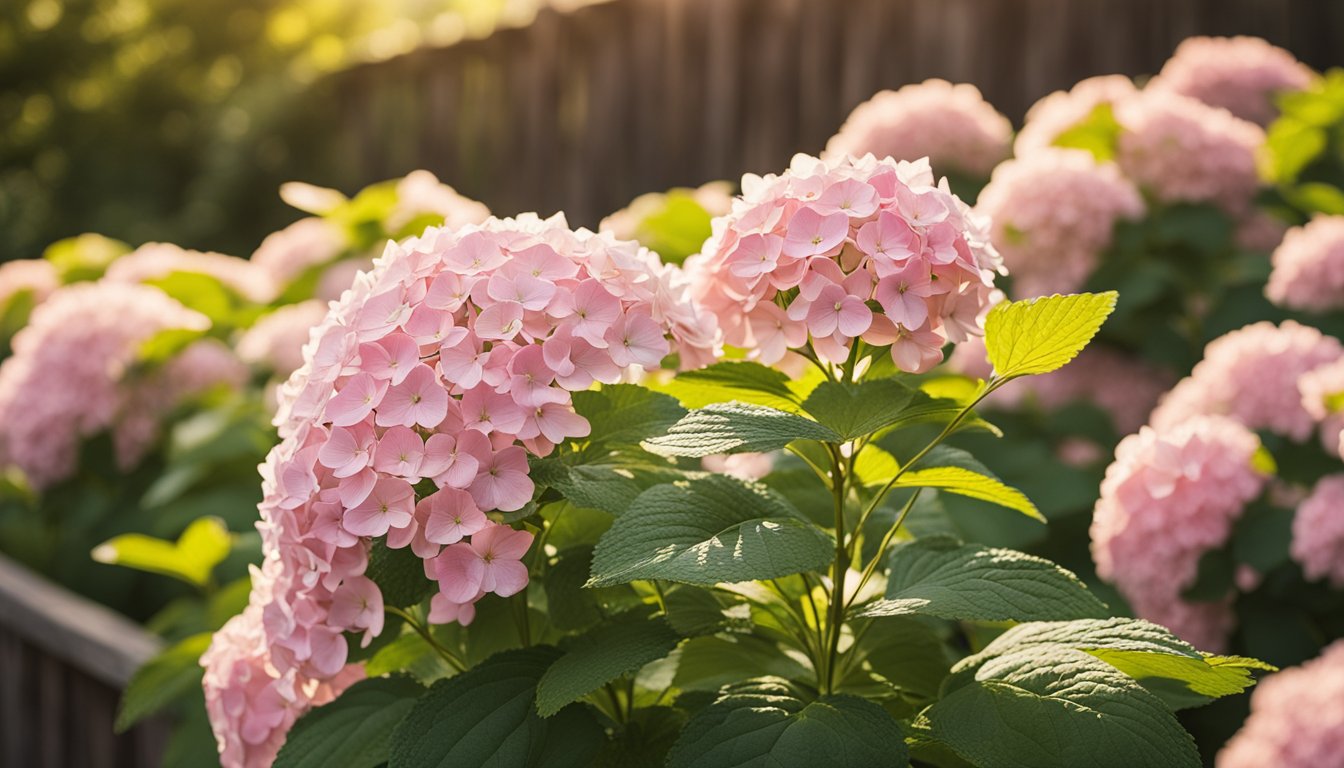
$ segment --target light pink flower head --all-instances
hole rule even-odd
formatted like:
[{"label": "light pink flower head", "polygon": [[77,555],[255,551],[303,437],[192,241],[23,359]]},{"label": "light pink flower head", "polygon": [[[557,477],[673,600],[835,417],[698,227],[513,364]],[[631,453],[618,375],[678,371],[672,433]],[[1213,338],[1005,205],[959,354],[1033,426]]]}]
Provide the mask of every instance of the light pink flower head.
[{"label": "light pink flower head", "polygon": [[35,305],[40,303],[59,287],[60,280],[54,265],[45,259],[25,259],[0,263],[0,311],[4,308],[12,297],[22,291],[30,292]]},{"label": "light pink flower head", "polygon": [[978,199],[976,211],[992,222],[991,237],[1013,279],[1013,293],[1020,298],[1079,291],[1098,264],[1102,253],[1111,245],[1115,222],[1124,219],[1138,219],[1146,209],[1138,189],[1120,173],[1114,164],[1097,162],[1089,153],[1079,150],[1048,148],[999,165]]},{"label": "light pink flower head", "polygon": [[936,173],[954,172],[981,178],[987,177],[992,169],[1009,155],[1012,138],[1012,123],[984,99],[979,89],[969,83],[954,84],[937,78],[907,85],[896,91],[881,91],[854,109],[835,136],[828,141],[823,157],[871,155],[912,161],[926,156]]},{"label": "light pink flower head", "polygon": [[[245,766],[274,753],[294,719],[316,701],[309,692],[340,678],[349,654],[344,632],[360,632],[366,643],[381,631],[381,591],[365,574],[372,543],[412,550],[438,585],[431,615],[440,620],[471,621],[473,603],[489,593],[508,596],[526,588],[527,570],[522,561],[533,535],[496,522],[489,514],[522,510],[534,497],[527,455],[544,456],[565,439],[588,436],[589,424],[573,410],[570,393],[617,381],[629,366],[655,367],[673,350],[685,361],[712,357],[713,327],[686,298],[684,279],[637,244],[567,227],[563,218],[523,217],[455,228],[435,228],[388,248],[369,273],[361,273],[309,338],[302,365],[281,389],[277,422],[282,438],[262,467],[264,497],[260,507],[265,580],[253,590],[245,630],[261,634],[242,641],[217,638],[217,649],[207,661],[206,698],[226,767]],[[287,695],[283,714],[253,689]]]},{"label": "light pink flower head", "polygon": [[1256,686],[1251,699],[1251,713],[1243,726],[1216,757],[1216,768],[1324,768],[1338,766],[1344,753],[1344,641],[1337,641],[1324,649],[1320,656],[1298,667],[1286,669],[1269,676]]},{"label": "light pink flower head", "polygon": [[460,194],[452,187],[442,183],[432,172],[425,170],[415,170],[396,183],[396,203],[388,218],[387,227],[392,233],[401,230],[419,217],[430,215],[443,218],[443,228],[454,229],[484,222],[490,215],[490,211],[484,204]]},{"label": "light pink flower head", "polygon": [[123,400],[113,437],[119,467],[125,471],[137,466],[160,437],[164,419],[174,409],[196,396],[218,389],[235,392],[245,384],[249,375],[248,368],[229,347],[219,340],[207,338],[192,343],[160,367],[124,381],[121,387]]},{"label": "light pink flower head", "polygon": [[1131,79],[1121,75],[1104,75],[1081,80],[1068,91],[1056,91],[1037,101],[1027,112],[1024,124],[1014,142],[1014,152],[1017,157],[1024,157],[1034,152],[1051,147],[1061,134],[1087,120],[1101,104],[1113,105],[1138,93]]},{"label": "light pink flower head", "polygon": [[1265,290],[1266,296],[1277,305],[1290,309],[1314,312],[1332,311],[1344,308],[1344,216],[1318,216],[1304,226],[1290,229],[1272,255],[1273,270]]},{"label": "light pink flower head", "polygon": [[1246,505],[1260,494],[1267,478],[1252,466],[1259,442],[1254,433],[1226,418],[1200,416],[1170,428],[1146,427],[1120,441],[1114,463],[1107,469],[1091,528],[1092,551],[1099,577],[1119,588],[1138,616],[1163,625],[1201,649],[1217,649],[1223,645],[1233,620],[1229,603],[1187,603],[1180,593],[1194,583],[1201,555],[1224,544]]},{"label": "light pink flower head", "polygon": [[1293,534],[1290,552],[1294,560],[1301,564],[1304,573],[1309,580],[1327,580],[1336,589],[1344,588],[1344,473],[1322,477],[1316,484],[1308,498],[1298,506],[1293,522]]},{"label": "light pink flower head", "polygon": [[341,256],[346,247],[345,237],[338,226],[332,222],[318,217],[305,217],[267,236],[250,258],[251,262],[269,275],[275,285],[282,288],[287,286],[311,268],[332,262]]},{"label": "light pink flower head", "polygon": [[268,370],[277,377],[286,378],[303,364],[303,347],[308,342],[312,329],[321,324],[328,312],[325,302],[310,300],[281,307],[261,318],[238,339],[237,354],[244,361]]},{"label": "light pink flower head", "polygon": [[107,283],[142,283],[166,277],[177,272],[201,273],[215,278],[250,301],[262,303],[272,300],[276,293],[276,284],[268,272],[247,260],[218,253],[191,251],[166,243],[149,243],[115,260],[108,268],[102,279]]},{"label": "light pink flower head", "polygon": [[809,344],[822,359],[835,363],[844,362],[855,339],[889,350],[900,370],[923,372],[942,360],[941,346],[980,334],[1000,259],[986,237],[986,224],[943,185],[936,187],[927,163],[845,157],[826,161],[799,154],[784,175],[742,178],[743,193],[728,216],[717,219],[703,251],[685,262],[696,300],[717,317],[725,343],[750,350],[749,355],[768,365]]},{"label": "light pink flower head", "polygon": [[1303,405],[1298,383],[1302,374],[1344,357],[1344,347],[1340,341],[1317,330],[1289,320],[1277,327],[1267,321],[1250,325],[1216,339],[1205,348],[1203,360],[1196,365],[1191,374],[1168,393],[1153,413],[1151,423],[1159,429],[1165,429],[1198,414],[1225,415],[1254,430],[1266,429],[1300,442],[1312,435],[1316,421]]},{"label": "light pink flower head", "polygon": [[1305,89],[1314,76],[1312,70],[1295,59],[1292,54],[1257,37],[1238,36],[1234,37],[1190,37],[1180,43],[1159,74],[1149,82],[1146,89],[1166,91],[1193,98],[1211,106],[1225,109],[1241,119],[1266,127],[1279,113],[1273,99],[1281,92]]},{"label": "light pink flower head", "polygon": [[1171,92],[1146,90],[1115,104],[1115,117],[1121,128],[1115,159],[1125,174],[1147,192],[1164,202],[1210,202],[1239,215],[1248,209],[1259,184],[1256,155],[1265,140],[1264,132],[1259,126],[1235,117],[1229,112]]},{"label": "light pink flower head", "polygon": [[[0,364],[0,465],[16,465],[36,488],[43,488],[68,477],[75,469],[81,440],[105,430],[114,429],[126,418],[147,418],[154,424],[177,403],[133,399],[137,379],[128,378],[143,343],[162,331],[171,329],[204,330],[210,326],[207,317],[187,309],[155,288],[102,282],[75,284],[58,290],[32,313],[29,324],[13,338],[13,355]],[[142,405],[147,413],[135,410]]]},{"label": "light pink flower head", "polygon": [[1344,357],[1314,369],[1300,376],[1297,383],[1302,407],[1311,418],[1319,424],[1319,435],[1323,448],[1332,455],[1339,457],[1339,439],[1344,426],[1344,410],[1340,406],[1340,398],[1344,396]]}]

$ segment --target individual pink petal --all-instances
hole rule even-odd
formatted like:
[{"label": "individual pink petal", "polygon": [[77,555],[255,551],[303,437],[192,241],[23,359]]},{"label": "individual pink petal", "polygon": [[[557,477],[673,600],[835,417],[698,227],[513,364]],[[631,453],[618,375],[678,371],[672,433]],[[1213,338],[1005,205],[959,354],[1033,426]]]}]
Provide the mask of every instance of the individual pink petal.
[{"label": "individual pink petal", "polygon": [[621,367],[626,367],[633,364],[649,369],[657,368],[670,350],[670,346],[665,337],[663,328],[650,317],[640,313],[628,312],[610,327],[606,337],[612,362]]},{"label": "individual pink petal", "polygon": [[485,562],[468,543],[458,543],[447,547],[433,560],[434,579],[439,583],[440,592],[446,599],[455,603],[465,603],[474,600],[481,590],[486,568]]},{"label": "individual pink petal", "polygon": [[358,505],[367,499],[372,490],[377,479],[376,473],[372,469],[366,468],[341,480],[338,487],[339,498],[342,505],[347,509]]},{"label": "individual pink petal", "polygon": [[487,462],[483,462],[476,478],[468,489],[480,509],[484,510],[516,511],[531,501],[534,485],[529,476],[526,454],[522,447],[510,446],[496,452]]},{"label": "individual pink petal", "polygon": [[403,477],[414,483],[422,476],[421,467],[425,452],[425,444],[416,432],[404,426],[394,426],[386,431],[378,442],[373,463],[374,469],[381,473]]},{"label": "individual pink petal", "polygon": [[469,493],[453,488],[444,488],[420,501],[417,509],[422,506],[426,509],[425,524],[425,539],[433,543],[449,545],[454,544],[484,528],[489,524],[487,517],[476,505]]},{"label": "individual pink petal", "polygon": [[476,318],[472,329],[476,336],[483,340],[508,340],[514,338],[522,328],[524,309],[521,304],[511,301],[501,301],[483,309]]},{"label": "individual pink petal", "polygon": [[380,403],[388,388],[387,382],[378,380],[369,374],[361,372],[348,379],[326,406],[326,414],[334,426],[347,427],[364,420]]},{"label": "individual pink petal", "polygon": [[487,434],[498,431],[513,435],[521,428],[524,421],[524,413],[511,397],[482,387],[465,392],[460,402],[465,429],[481,431]]},{"label": "individual pink petal", "polygon": [[851,217],[862,219],[872,215],[876,211],[879,201],[877,192],[871,185],[855,179],[845,179],[835,183],[825,190],[813,205],[816,211],[823,214],[843,213]]},{"label": "individual pink petal", "polygon": [[423,363],[417,363],[401,384],[389,388],[377,411],[376,422],[379,426],[401,425],[408,427],[418,425],[431,429],[438,426],[446,417],[448,408],[448,392],[440,383],[433,369]]},{"label": "individual pink petal", "polygon": [[348,428],[342,427],[333,428],[329,437],[322,445],[318,452],[317,457],[320,464],[332,470],[335,477],[342,478],[352,475],[369,465],[376,442],[372,427],[366,423],[361,423]]},{"label": "individual pink petal", "polygon": [[413,338],[404,333],[395,332],[375,342],[362,344],[359,348],[361,362],[360,369],[379,379],[389,379],[392,385],[400,384],[409,372],[419,361],[419,346]]},{"label": "individual pink petal", "polygon": [[573,325],[568,329],[573,335],[584,340],[594,347],[604,349],[607,345],[607,331],[617,321],[621,314],[621,305],[619,299],[611,295],[597,280],[589,279],[581,282],[574,292],[574,306]]},{"label": "individual pink petal", "polygon": [[391,528],[404,528],[412,522],[414,509],[414,491],[409,482],[395,478],[380,478],[376,483],[366,499],[346,512],[343,523],[347,531],[358,536],[383,536]]},{"label": "individual pink petal", "polygon": [[803,207],[798,210],[790,220],[782,250],[784,255],[796,258],[805,258],[828,253],[842,244],[848,234],[849,218],[846,214],[838,212],[828,215],[822,215],[810,207]]}]

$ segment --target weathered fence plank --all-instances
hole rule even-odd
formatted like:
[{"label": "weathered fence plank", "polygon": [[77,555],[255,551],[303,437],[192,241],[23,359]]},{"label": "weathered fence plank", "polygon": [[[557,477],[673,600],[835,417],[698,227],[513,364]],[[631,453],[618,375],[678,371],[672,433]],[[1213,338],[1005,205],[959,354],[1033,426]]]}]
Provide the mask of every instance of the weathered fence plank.
[{"label": "weathered fence plank", "polygon": [[1344,2],[1329,0],[615,0],[565,13],[545,10],[532,25],[439,49],[427,49],[334,75],[313,91],[314,104],[339,102],[341,117],[330,127],[341,153],[315,153],[289,170],[296,176],[351,189],[423,166],[500,213],[567,210],[572,223],[589,225],[641,192],[778,169],[797,151],[818,152],[852,107],[876,91],[935,76],[974,83],[1005,113],[1017,120],[1036,98],[1088,76],[1112,72],[1136,75],[1154,72],[1182,38],[1194,34],[1257,34],[1286,47],[1317,68],[1344,63]]},{"label": "weathered fence plank", "polygon": [[112,729],[120,693],[134,671],[160,648],[160,642],[134,623],[41,578],[0,555],[0,765],[30,768],[115,768],[158,765],[165,735],[162,722],[149,722],[122,736],[113,736]]}]

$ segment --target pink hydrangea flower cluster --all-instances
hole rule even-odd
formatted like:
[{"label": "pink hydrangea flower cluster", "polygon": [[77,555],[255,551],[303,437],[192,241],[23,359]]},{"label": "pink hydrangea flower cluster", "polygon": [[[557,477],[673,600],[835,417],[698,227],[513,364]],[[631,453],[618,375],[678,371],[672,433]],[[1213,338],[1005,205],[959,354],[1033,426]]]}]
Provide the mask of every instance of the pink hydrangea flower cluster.
[{"label": "pink hydrangea flower cluster", "polygon": [[872,155],[909,160],[927,157],[935,171],[941,173],[956,172],[980,178],[987,177],[997,164],[1008,157],[1012,140],[1012,127],[1009,120],[984,99],[978,88],[969,84],[955,84],[937,78],[907,85],[896,91],[881,91],[854,109],[840,129],[828,142],[823,157]]},{"label": "pink hydrangea flower cluster", "polygon": [[1098,163],[1089,153],[1079,150],[1047,148],[999,165],[978,199],[976,211],[992,221],[991,238],[1013,278],[1013,293],[1019,298],[1074,292],[1081,289],[1099,262],[1100,255],[1111,245],[1115,222],[1124,219],[1137,219],[1146,212],[1140,191],[1111,163]]},{"label": "pink hydrangea flower cluster", "polygon": [[215,339],[204,339],[191,344],[161,366],[123,387],[125,391],[121,414],[112,437],[119,465],[124,471],[136,466],[154,445],[160,435],[163,419],[172,409],[193,397],[217,389],[235,391],[243,387],[249,376],[248,368],[228,346]]},{"label": "pink hydrangea flower cluster", "polygon": [[[0,366],[0,465],[16,465],[36,488],[44,488],[69,476],[75,470],[81,439],[115,427],[126,417],[131,390],[123,381],[136,360],[140,344],[166,329],[205,330],[210,320],[151,287],[110,283],[79,283],[59,290],[33,312],[29,324],[13,338],[13,355]],[[155,402],[146,404],[158,415],[173,403]],[[132,463],[133,456],[123,456],[123,464]]]},{"label": "pink hydrangea flower cluster", "polygon": [[1241,213],[1247,210],[1259,184],[1256,154],[1265,141],[1264,132],[1259,126],[1235,117],[1225,110],[1170,92],[1146,90],[1115,103],[1115,116],[1122,129],[1118,141],[1116,161],[1131,180],[1163,202],[1213,202],[1231,213]]},{"label": "pink hydrangea flower cluster", "polygon": [[1243,726],[1217,756],[1216,768],[1333,768],[1340,765],[1344,750],[1344,641],[1337,641],[1324,649],[1319,657],[1298,667],[1283,670],[1266,678],[1256,686],[1251,699],[1251,713]]},{"label": "pink hydrangea flower cluster", "polygon": [[1181,42],[1160,72],[1146,87],[1151,90],[1167,91],[1195,99],[1211,106],[1225,109],[1242,119],[1265,127],[1279,114],[1273,99],[1278,93],[1302,89],[1309,85],[1313,77],[1311,69],[1295,59],[1291,53],[1256,37],[1239,36],[1235,37],[1190,37]]},{"label": "pink hydrangea flower cluster", "polygon": [[1226,415],[1254,430],[1266,429],[1300,442],[1312,435],[1317,421],[1302,403],[1298,380],[1303,374],[1344,357],[1344,347],[1339,340],[1290,320],[1278,326],[1264,320],[1218,338],[1206,346],[1203,358],[1188,376],[1169,392],[1152,414],[1151,423],[1159,429],[1164,430],[1196,414]]},{"label": "pink hydrangea flower cluster", "polygon": [[336,260],[346,248],[345,237],[334,223],[319,217],[305,217],[267,236],[250,258],[250,262],[268,274],[276,286],[287,286],[309,269]]},{"label": "pink hydrangea flower cluster", "polygon": [[1265,290],[1266,296],[1277,305],[1290,309],[1317,312],[1333,311],[1344,308],[1344,216],[1318,216],[1304,226],[1289,230],[1272,256],[1273,270]]},{"label": "pink hydrangea flower cluster", "polygon": [[489,513],[520,510],[533,499],[527,454],[544,455],[565,439],[586,436],[590,426],[572,407],[570,393],[619,380],[628,368],[656,368],[673,349],[692,364],[713,357],[714,325],[690,304],[684,279],[637,244],[568,228],[561,216],[543,221],[532,216],[453,229],[436,229],[389,248],[336,304],[304,350],[305,363],[282,388],[276,423],[283,438],[262,467],[264,498],[260,506],[266,583],[252,593],[252,609],[230,631],[217,636],[209,656],[206,692],[222,754],[243,756],[227,765],[266,765],[291,719],[257,714],[265,704],[252,693],[271,684],[256,675],[281,680],[290,711],[298,714],[313,702],[303,692],[340,674],[349,654],[343,632],[363,633],[365,643],[383,630],[383,595],[365,573],[371,540],[382,539],[389,548],[411,548],[439,588],[431,602],[431,622],[472,621],[475,602],[490,592],[505,597],[525,589],[529,575],[522,561],[533,535],[490,520]]},{"label": "pink hydrangea flower cluster", "polygon": [[1302,407],[1312,419],[1318,423],[1321,442],[1325,450],[1332,455],[1339,456],[1339,440],[1344,428],[1344,411],[1332,406],[1331,401],[1344,394],[1344,357],[1303,374],[1298,381],[1298,389],[1301,395]]},{"label": "pink hydrangea flower cluster", "polygon": [[216,632],[210,646],[200,659],[204,672],[203,684],[206,690],[220,692],[206,698],[207,713],[220,750],[220,765],[230,767],[263,768],[271,765],[295,721],[309,708],[330,702],[348,687],[364,677],[362,664],[346,665],[334,675],[320,679],[304,675],[298,668],[290,667],[281,673],[273,662],[263,619],[263,606],[267,601],[256,596],[268,594],[279,560],[268,560],[263,568],[252,567],[253,602],[241,613],[233,617]]},{"label": "pink hydrangea flower cluster", "polygon": [[281,307],[262,317],[239,338],[236,349],[239,358],[246,362],[267,370],[277,377],[286,379],[303,364],[303,348],[309,339],[311,330],[321,324],[328,311],[326,303],[316,300],[310,300]]},{"label": "pink hydrangea flower cluster", "polygon": [[845,361],[856,338],[877,347],[891,346],[891,356],[900,370],[922,373],[942,360],[942,345],[980,335],[1000,258],[988,240],[985,223],[943,185],[937,186],[927,163],[845,157],[827,161],[799,154],[785,174],[743,178],[743,193],[728,216],[717,219],[703,251],[686,261],[696,301],[717,317],[725,343],[748,349],[752,357],[769,365],[810,344],[821,359],[838,364]]},{"label": "pink hydrangea flower cluster", "polygon": [[1308,498],[1297,507],[1293,522],[1293,535],[1290,551],[1293,558],[1300,563],[1307,578],[1311,580],[1327,579],[1335,589],[1344,588],[1344,474],[1334,474],[1322,478],[1317,482]]},{"label": "pink hydrangea flower cluster", "polygon": [[60,286],[60,279],[52,263],[43,259],[16,260],[0,263],[0,309],[3,309],[12,297],[22,291],[31,292],[35,304],[41,303]]},{"label": "pink hydrangea flower cluster", "polygon": [[247,260],[222,254],[187,250],[168,243],[150,243],[114,260],[102,278],[105,282],[135,284],[163,278],[175,272],[188,272],[205,274],[215,278],[250,301],[262,303],[272,300],[277,292],[276,285],[270,274]]},{"label": "pink hydrangea flower cluster", "polygon": [[1099,105],[1106,104],[1114,105],[1138,92],[1132,80],[1122,75],[1104,75],[1081,80],[1068,91],[1056,91],[1037,101],[1027,112],[1024,124],[1014,142],[1014,152],[1017,157],[1024,157],[1034,152],[1051,147],[1061,134],[1089,118]]},{"label": "pink hydrangea flower cluster", "polygon": [[396,185],[396,202],[386,221],[387,229],[394,232],[402,229],[418,217],[428,215],[443,217],[443,227],[455,229],[472,224],[478,224],[490,217],[490,211],[484,204],[460,194],[452,187],[443,183],[432,173],[426,170],[416,170],[399,180]]},{"label": "pink hydrangea flower cluster", "polygon": [[1223,546],[1246,504],[1262,492],[1267,478],[1252,466],[1259,442],[1254,434],[1231,419],[1201,415],[1169,428],[1146,427],[1120,441],[1114,462],[1106,471],[1091,527],[1092,552],[1100,577],[1118,587],[1138,616],[1166,626],[1196,647],[1213,650],[1222,646],[1234,620],[1228,603],[1186,603],[1180,594],[1195,581],[1199,559],[1207,551]]}]

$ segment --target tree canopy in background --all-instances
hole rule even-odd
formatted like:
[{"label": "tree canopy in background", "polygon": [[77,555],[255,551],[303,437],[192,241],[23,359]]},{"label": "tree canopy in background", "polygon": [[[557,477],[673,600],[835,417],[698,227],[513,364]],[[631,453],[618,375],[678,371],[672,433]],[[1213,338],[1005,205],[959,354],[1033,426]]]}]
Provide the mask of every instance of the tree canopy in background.
[{"label": "tree canopy in background", "polygon": [[[321,75],[359,61],[389,57],[423,44],[443,44],[490,31],[496,24],[525,20],[538,0],[396,0],[374,3],[353,0],[15,0],[0,5],[0,261],[37,256],[48,243],[86,231],[100,232],[134,244],[165,239],[191,246],[245,253],[289,214],[276,198],[272,177],[281,174],[304,130],[285,109],[299,91]],[[294,129],[283,138],[273,129],[282,124]]]}]

